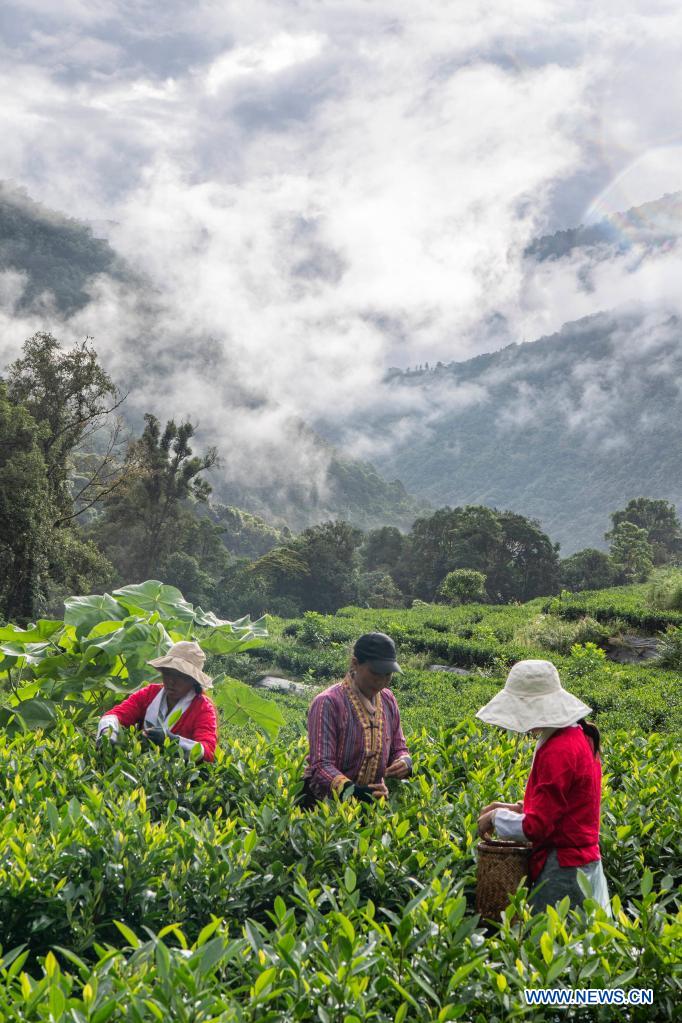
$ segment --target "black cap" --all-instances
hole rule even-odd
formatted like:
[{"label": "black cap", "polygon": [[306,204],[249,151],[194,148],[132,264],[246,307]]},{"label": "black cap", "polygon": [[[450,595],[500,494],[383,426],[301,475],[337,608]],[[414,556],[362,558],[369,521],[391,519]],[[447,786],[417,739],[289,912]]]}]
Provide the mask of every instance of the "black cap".
[{"label": "black cap", "polygon": [[368,663],[370,668],[378,674],[385,674],[402,671],[396,660],[396,649],[394,641],[387,634],[376,632],[361,635],[355,644],[353,652],[359,663]]}]

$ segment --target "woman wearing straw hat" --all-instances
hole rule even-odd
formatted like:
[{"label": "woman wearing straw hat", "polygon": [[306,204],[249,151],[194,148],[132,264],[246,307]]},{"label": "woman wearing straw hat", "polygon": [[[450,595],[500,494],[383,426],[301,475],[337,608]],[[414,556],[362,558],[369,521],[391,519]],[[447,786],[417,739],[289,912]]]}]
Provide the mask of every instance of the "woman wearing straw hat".
[{"label": "woman wearing straw hat", "polygon": [[523,801],[515,804],[495,802],[483,808],[478,821],[479,835],[484,836],[494,830],[499,837],[529,842],[532,846],[529,871],[531,886],[529,901],[534,911],[539,912],[568,895],[572,905],[581,905],[584,897],[577,878],[578,869],[583,870],[592,886],[593,896],[605,909],[610,910],[608,891],[601,863],[599,840],[601,785],[600,738],[598,728],[584,720],[590,708],[562,687],[557,669],[550,661],[524,660],[515,664],[509,673],[504,688],[475,715],[484,722],[522,733],[529,732],[539,737]]},{"label": "woman wearing straw hat", "polygon": [[[111,709],[100,719],[97,736],[98,743],[106,733],[113,744],[117,741],[120,726],[141,726],[143,737],[157,745],[163,745],[166,738],[177,742],[184,752],[208,761],[213,761],[217,742],[217,718],[215,708],[203,691],[212,688],[212,679],[202,671],[206,656],[196,642],[183,641],[173,644],[165,655],[147,662],[159,670],[163,681],[145,686]],[[200,756],[193,752],[198,745]]]}]

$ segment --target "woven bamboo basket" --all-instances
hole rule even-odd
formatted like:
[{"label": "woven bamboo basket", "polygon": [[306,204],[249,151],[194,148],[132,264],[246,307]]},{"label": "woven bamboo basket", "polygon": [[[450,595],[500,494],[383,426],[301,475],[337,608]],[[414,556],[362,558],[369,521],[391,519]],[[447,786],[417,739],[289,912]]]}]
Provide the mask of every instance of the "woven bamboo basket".
[{"label": "woven bamboo basket", "polygon": [[529,868],[530,846],[511,841],[502,841],[485,838],[478,844],[476,902],[476,909],[482,918],[499,920],[510,899],[524,876],[528,876]]}]

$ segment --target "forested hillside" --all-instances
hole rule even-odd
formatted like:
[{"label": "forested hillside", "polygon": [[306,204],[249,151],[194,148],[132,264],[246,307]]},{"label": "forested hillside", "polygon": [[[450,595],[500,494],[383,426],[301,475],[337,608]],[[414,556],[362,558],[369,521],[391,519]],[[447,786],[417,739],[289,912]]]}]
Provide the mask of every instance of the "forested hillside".
[{"label": "forested hillside", "polygon": [[625,251],[636,244],[654,247],[668,245],[682,234],[682,192],[677,192],[621,213],[615,213],[593,224],[556,232],[536,239],[527,247],[526,254],[529,258],[539,261],[564,258],[578,249],[600,250],[604,257],[609,256],[609,250]]},{"label": "forested hillside", "polygon": [[89,300],[88,286],[97,274],[105,274],[134,286],[134,276],[105,240],[95,237],[89,226],[48,209],[32,200],[24,191],[0,181],[0,271],[13,271],[21,274],[23,287],[17,298],[17,309],[25,310],[42,301],[52,302],[61,313],[69,315],[86,305]]},{"label": "forested hillside", "polygon": [[418,388],[430,415],[429,426],[376,460],[384,474],[400,476],[408,489],[427,498],[435,505],[478,504],[507,508],[538,519],[566,555],[583,546],[604,546],[604,525],[612,508],[642,493],[682,504],[682,327],[674,316],[655,322],[640,314],[603,314],[567,325],[555,335],[466,361],[408,373],[392,373],[392,388]]},{"label": "forested hillside", "polygon": [[[65,321],[88,304],[91,288],[99,274],[123,285],[129,295],[139,295],[150,319],[148,327],[153,330],[155,296],[151,285],[119,257],[107,241],[96,237],[88,225],[48,209],[8,183],[0,182],[0,276],[8,273],[8,280],[0,292],[0,301],[8,312],[53,311]],[[427,508],[429,503],[409,495],[399,480],[387,480],[370,464],[345,457],[302,422],[291,424],[292,443],[301,438],[315,453],[315,472],[320,484],[312,488],[308,479],[294,479],[284,490],[279,482],[264,486],[233,477],[228,459],[213,474],[214,489],[224,503],[241,507],[276,524],[301,529],[329,518],[342,517],[362,528],[390,524],[407,529],[416,516]],[[147,389],[153,394],[155,377],[161,380],[171,369],[152,360],[145,367]],[[136,431],[141,425],[141,417],[126,405],[120,410],[128,425]],[[18,351],[26,337],[20,335],[0,338],[10,351]],[[123,392],[134,392],[140,381],[119,376],[117,383]],[[128,337],[126,342],[134,347],[146,344],[144,337]],[[45,323],[53,323],[52,314]]]}]

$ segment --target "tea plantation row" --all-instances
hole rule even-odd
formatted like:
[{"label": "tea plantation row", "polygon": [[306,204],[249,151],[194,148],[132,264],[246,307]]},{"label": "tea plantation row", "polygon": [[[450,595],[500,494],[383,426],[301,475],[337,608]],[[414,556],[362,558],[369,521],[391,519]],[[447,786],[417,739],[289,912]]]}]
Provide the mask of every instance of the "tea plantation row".
[{"label": "tea plantation row", "polygon": [[[551,658],[558,667],[565,685],[591,705],[602,730],[625,728],[647,734],[651,731],[682,731],[682,673],[678,670],[665,670],[651,663],[619,664],[608,661],[599,645],[624,628],[623,611],[636,605],[643,620],[647,613],[639,587],[624,587],[614,590],[575,596],[602,608],[602,623],[584,612],[575,620],[561,612],[574,607],[572,596],[560,602],[541,599],[517,606],[470,605],[452,608],[440,605],[421,605],[407,611],[348,608],[327,617],[312,612],[293,622],[272,622],[268,640],[258,648],[231,658],[215,658],[215,667],[246,681],[254,681],[266,673],[279,675],[311,685],[310,695],[344,675],[354,639],[364,632],[377,629],[388,633],[395,639],[403,672],[391,680],[408,730],[453,725],[474,714],[501,687],[510,664],[525,657]],[[305,714],[299,699],[278,699],[291,725],[289,735],[294,736],[304,728]],[[675,612],[657,612],[660,627],[675,626],[681,616]],[[428,670],[430,665],[456,666],[468,672],[467,676]]]},{"label": "tea plantation row", "polygon": [[[395,636],[405,673],[393,679],[416,768],[412,781],[393,784],[386,806],[331,802],[305,814],[295,804],[303,769],[306,698],[278,697],[288,722],[276,743],[268,743],[251,729],[224,725],[215,765],[187,764],[173,748],[149,752],[128,732],[121,748],[94,749],[94,722],[58,713],[51,731],[0,734],[0,1020],[67,1023],[174,1020],[190,1023],[306,1020],[328,1023],[452,1020],[672,1020],[682,999],[682,912],[679,885],[682,869],[680,672],[608,663],[600,647],[633,595],[625,590],[605,595],[580,595],[592,608],[576,617],[546,600],[516,607],[416,607],[409,611],[346,609],[335,616],[308,615],[292,623],[274,621],[263,646],[214,658],[211,668],[250,682],[267,670],[309,683],[310,695],[344,673],[352,641],[363,631],[381,629]],[[479,808],[494,798],[518,799],[529,769],[533,744],[478,725],[472,715],[502,684],[509,663],[523,656],[552,657],[566,685],[593,706],[604,741],[603,859],[613,901],[613,918],[589,902],[584,913],[565,906],[531,918],[521,888],[499,929],[480,920],[474,910],[476,819]],[[525,987],[653,988],[655,1007],[542,1009],[524,1004]],[[427,670],[432,662],[467,668],[466,677]]]},{"label": "tea plantation row", "polygon": [[[572,913],[521,919],[488,936],[473,910],[477,808],[496,796],[517,798],[529,767],[530,744],[484,733],[470,723],[437,735],[412,737],[417,773],[412,782],[395,784],[388,806],[331,804],[305,815],[294,804],[306,746],[228,743],[212,767],[187,766],[170,751],[148,753],[133,738],[124,749],[96,753],[90,740],[65,721],[37,746],[30,734],[0,741],[0,773],[5,814],[0,837],[0,910],[4,952],[24,947],[18,958],[5,958],[4,1018],[74,1020],[278,1020],[507,1019],[528,1014],[520,995],[525,986],[653,986],[662,1020],[670,1017],[682,991],[679,964],[682,918],[674,887],[682,871],[679,749],[674,737],[609,737],[606,765],[602,851],[611,892],[618,897],[613,922],[595,907],[585,917]],[[134,952],[110,950],[136,944],[133,933],[146,943]]]}]

